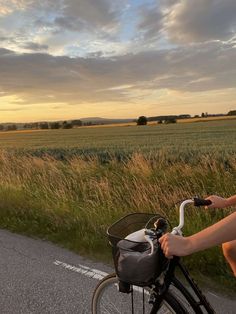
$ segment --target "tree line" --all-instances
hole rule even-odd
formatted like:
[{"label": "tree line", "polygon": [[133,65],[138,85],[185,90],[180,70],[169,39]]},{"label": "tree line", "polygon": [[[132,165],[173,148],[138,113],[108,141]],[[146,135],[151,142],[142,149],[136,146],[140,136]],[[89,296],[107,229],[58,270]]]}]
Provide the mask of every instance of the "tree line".
[{"label": "tree line", "polygon": [[[191,115],[187,114],[183,114],[179,115],[167,115],[150,117],[142,116],[138,117],[138,119],[134,121],[138,124],[136,125],[146,125],[148,122],[155,121],[159,124],[166,123],[164,124],[175,123],[177,122],[177,119],[188,119],[192,118]],[[236,114],[236,110],[232,110],[225,114],[208,114],[207,112],[203,112],[199,115],[194,115],[193,118],[205,118],[209,117],[228,116],[235,116]]]},{"label": "tree line", "polygon": [[[26,123],[21,126],[20,129],[30,130],[31,129],[70,129],[74,127],[79,127],[83,125],[91,125],[88,123],[82,123],[82,121],[80,120],[71,120],[73,121],[53,122],[42,122]],[[9,124],[3,125],[5,124],[0,124],[0,131],[13,131],[19,129],[19,126],[16,124]]]},{"label": "tree line", "polygon": [[71,129],[75,127],[88,126],[98,125],[102,125],[105,123],[100,123],[88,121],[74,120],[70,121],[66,121],[60,122],[57,121],[55,122],[46,122],[48,121],[42,122],[24,123],[23,125],[22,123],[16,124],[0,124],[0,131],[12,131],[20,129],[26,130],[39,129]]},{"label": "tree line", "polygon": [[[71,129],[75,127],[97,125],[98,123],[94,123],[90,121],[86,122],[77,119],[77,120],[58,122],[39,122],[20,124],[0,124],[0,131],[14,131],[18,129],[26,129],[24,130],[31,129]],[[138,119],[134,120],[138,125],[146,125],[148,122],[155,121],[159,124],[165,123],[166,124],[172,123],[176,123],[178,119],[187,119],[192,118],[190,114],[183,114],[179,115],[167,115],[150,117],[142,116],[138,117]],[[208,114],[207,112],[203,112],[199,115],[194,115],[193,118],[200,118],[223,116],[236,116],[236,110],[231,110],[226,114]]]}]

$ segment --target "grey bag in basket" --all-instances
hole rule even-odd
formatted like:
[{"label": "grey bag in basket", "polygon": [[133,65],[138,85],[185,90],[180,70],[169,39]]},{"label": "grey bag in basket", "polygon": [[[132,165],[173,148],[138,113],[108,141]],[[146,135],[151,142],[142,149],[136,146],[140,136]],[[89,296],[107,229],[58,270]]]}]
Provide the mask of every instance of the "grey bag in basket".
[{"label": "grey bag in basket", "polygon": [[144,286],[153,283],[159,274],[160,272],[159,266],[160,258],[160,254],[158,249],[159,245],[158,242],[154,243],[154,251],[150,256],[151,249],[149,243],[145,242],[141,243],[137,243],[125,240],[122,240],[117,243],[118,252],[117,267],[117,272],[118,278],[122,281],[132,284],[140,286]]}]

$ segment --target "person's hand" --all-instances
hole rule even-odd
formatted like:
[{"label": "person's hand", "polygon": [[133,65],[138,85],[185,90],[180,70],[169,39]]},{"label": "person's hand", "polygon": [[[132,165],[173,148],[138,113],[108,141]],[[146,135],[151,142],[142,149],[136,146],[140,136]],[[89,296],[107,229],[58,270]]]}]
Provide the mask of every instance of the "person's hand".
[{"label": "person's hand", "polygon": [[210,196],[205,199],[210,200],[211,200],[212,204],[206,207],[207,208],[223,208],[228,206],[228,200],[225,198],[220,197],[215,195],[212,195]]},{"label": "person's hand", "polygon": [[162,249],[164,253],[167,258],[173,258],[174,254],[176,256],[185,256],[191,254],[191,243],[189,239],[189,238],[184,237],[170,234],[171,233],[166,233],[166,234],[162,236],[159,240]]}]

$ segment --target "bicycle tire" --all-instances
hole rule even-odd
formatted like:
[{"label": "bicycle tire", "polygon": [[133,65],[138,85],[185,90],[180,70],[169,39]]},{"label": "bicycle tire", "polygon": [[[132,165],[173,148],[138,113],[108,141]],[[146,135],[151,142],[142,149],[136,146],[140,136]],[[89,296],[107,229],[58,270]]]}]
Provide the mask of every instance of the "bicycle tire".
[{"label": "bicycle tire", "polygon": [[[133,293],[125,294],[118,291],[118,280],[115,273],[114,273],[107,276],[102,280],[98,284],[93,294],[92,301],[92,314],[128,314],[133,313],[138,314],[144,313],[177,314],[186,314],[187,312],[185,309],[171,293],[167,292],[161,306],[159,310],[155,310],[156,305],[150,304],[148,302],[149,294],[148,287],[143,288],[135,286],[133,286]],[[132,294],[134,299],[133,303],[134,307],[132,312]]]}]

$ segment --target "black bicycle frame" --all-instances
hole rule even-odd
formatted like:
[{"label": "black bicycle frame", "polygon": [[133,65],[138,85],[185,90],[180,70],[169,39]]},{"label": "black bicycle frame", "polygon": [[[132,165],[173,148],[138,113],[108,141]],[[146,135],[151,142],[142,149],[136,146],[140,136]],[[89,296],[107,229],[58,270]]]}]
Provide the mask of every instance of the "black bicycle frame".
[{"label": "black bicycle frame", "polygon": [[[171,284],[175,286],[184,297],[193,309],[196,314],[203,314],[201,307],[204,307],[208,314],[216,314],[214,310],[211,306],[202,292],[199,288],[194,280],[192,279],[184,265],[181,264],[178,257],[175,257],[170,261],[168,270],[165,276],[164,284],[160,285],[158,283],[154,289],[156,293],[156,298],[155,303],[152,310],[150,314],[156,313],[160,307],[163,300]],[[178,267],[199,300],[198,302],[194,297],[189,291],[175,276],[175,271],[176,267]]]},{"label": "black bicycle frame", "polygon": [[180,258],[175,256],[169,263],[168,268],[165,275],[164,282],[163,284],[157,283],[155,289],[154,287],[155,294],[156,292],[156,297],[154,305],[150,314],[156,314],[159,309],[164,299],[165,295],[167,292],[174,276],[175,269],[178,264],[179,259]]},{"label": "black bicycle frame", "polygon": [[182,293],[193,308],[197,314],[199,313],[199,314],[203,313],[203,312],[200,307],[204,307],[208,314],[215,314],[215,312],[203,293],[200,289],[197,284],[194,280],[190,275],[185,266],[179,262],[178,261],[177,265],[192,289],[200,301],[196,301],[192,295],[190,293],[176,277],[172,277],[172,281],[175,287]]}]

